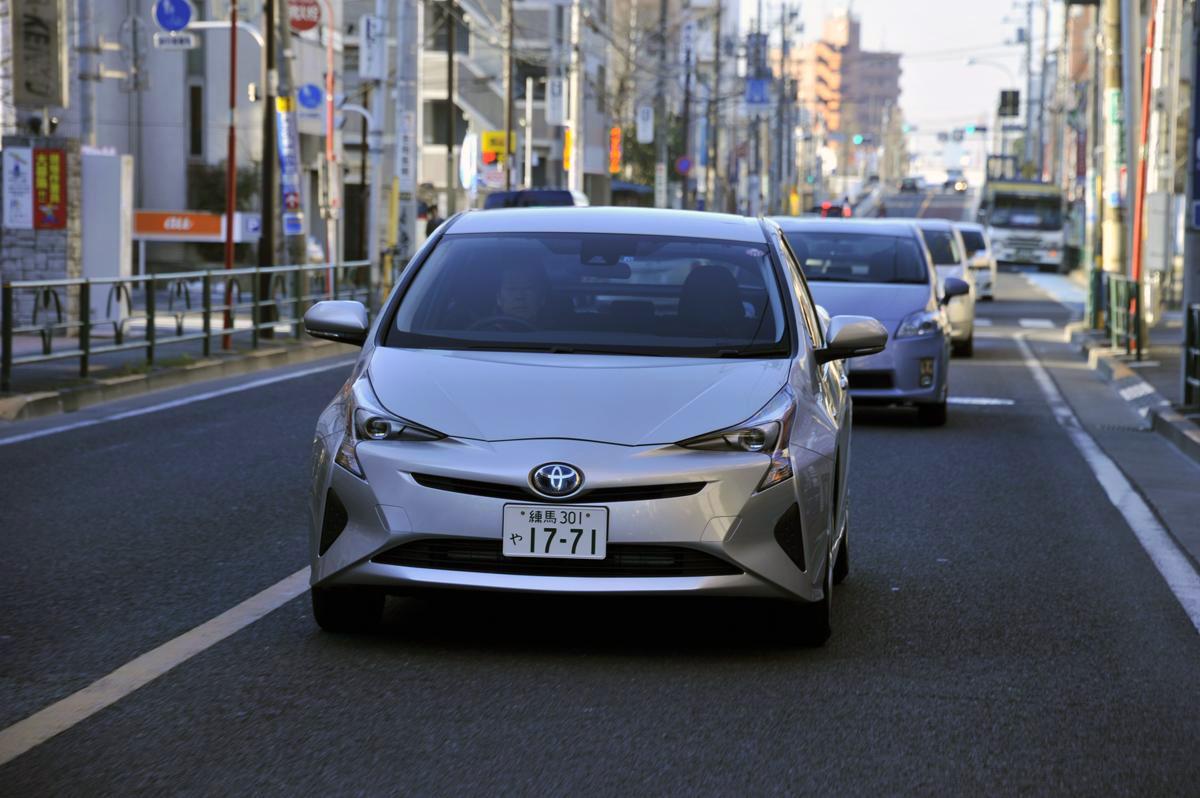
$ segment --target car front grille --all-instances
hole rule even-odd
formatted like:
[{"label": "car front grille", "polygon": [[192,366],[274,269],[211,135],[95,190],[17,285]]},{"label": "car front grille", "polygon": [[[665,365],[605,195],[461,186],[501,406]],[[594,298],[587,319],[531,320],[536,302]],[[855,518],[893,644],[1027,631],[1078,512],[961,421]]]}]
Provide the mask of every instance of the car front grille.
[{"label": "car front grille", "polygon": [[694,482],[659,485],[640,485],[598,488],[563,499],[554,499],[540,496],[521,486],[470,480],[442,476],[413,473],[412,477],[420,486],[451,492],[528,502],[551,502],[555,501],[607,503],[612,502],[646,501],[682,497],[696,494],[705,487],[705,482]]},{"label": "car front grille", "polygon": [[403,544],[375,556],[372,561],[383,564],[422,568],[535,576],[586,577],[692,577],[742,574],[741,570],[729,562],[699,550],[666,545],[609,544],[604,560],[557,559],[551,558],[512,558],[503,556],[500,540],[468,538],[430,538]]},{"label": "car front grille", "polygon": [[888,371],[849,371],[849,386],[850,390],[859,389],[891,389],[894,384],[892,372]]}]

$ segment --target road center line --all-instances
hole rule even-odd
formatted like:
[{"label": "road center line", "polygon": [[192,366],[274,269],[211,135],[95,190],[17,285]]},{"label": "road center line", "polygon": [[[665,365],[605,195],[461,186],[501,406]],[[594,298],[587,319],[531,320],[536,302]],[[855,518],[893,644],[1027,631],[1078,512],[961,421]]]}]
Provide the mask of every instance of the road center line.
[{"label": "road center line", "polygon": [[1121,514],[1185,611],[1196,629],[1200,632],[1200,576],[1142,498],[1115,464],[1084,429],[1045,368],[1034,354],[1022,334],[1014,336],[1026,364],[1056,419],[1085,460],[1111,502]]},{"label": "road center line", "polygon": [[1000,406],[1011,406],[1015,404],[1015,400],[1007,398],[981,397],[966,397],[950,396],[946,399],[948,404],[957,405]]},{"label": "road center line", "polygon": [[0,439],[0,446],[18,443],[68,431],[157,412],[253,389],[348,366],[353,361],[341,359],[335,362],[288,373],[259,379],[223,388],[185,396],[181,398],[94,418],[90,418],[28,432]]},{"label": "road center line", "polygon": [[129,662],[75,693],[0,731],[0,766],[120,700],[172,669],[263,617],[304,592],[308,588],[309,568],[305,567],[223,613]]}]

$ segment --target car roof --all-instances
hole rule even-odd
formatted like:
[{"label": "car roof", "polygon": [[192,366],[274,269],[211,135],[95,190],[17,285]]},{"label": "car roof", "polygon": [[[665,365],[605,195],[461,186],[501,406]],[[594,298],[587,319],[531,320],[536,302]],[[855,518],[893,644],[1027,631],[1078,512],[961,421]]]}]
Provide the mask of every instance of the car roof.
[{"label": "car roof", "polygon": [[911,220],[884,218],[837,218],[769,217],[785,231],[821,232],[826,231],[850,232],[868,235],[913,236],[914,232]]},{"label": "car roof", "polygon": [[766,239],[759,221],[755,218],[703,212],[644,208],[603,206],[599,207],[540,207],[495,209],[484,212],[468,211],[455,217],[445,235],[524,232],[537,233],[567,232],[673,236],[765,243]]},{"label": "car roof", "polygon": [[929,217],[931,218],[911,218],[904,220],[914,224],[924,230],[932,230],[953,231],[955,227],[955,223],[943,218]]},{"label": "car roof", "polygon": [[981,224],[973,222],[955,222],[954,226],[960,230],[963,230],[979,232],[984,232],[985,228]]}]

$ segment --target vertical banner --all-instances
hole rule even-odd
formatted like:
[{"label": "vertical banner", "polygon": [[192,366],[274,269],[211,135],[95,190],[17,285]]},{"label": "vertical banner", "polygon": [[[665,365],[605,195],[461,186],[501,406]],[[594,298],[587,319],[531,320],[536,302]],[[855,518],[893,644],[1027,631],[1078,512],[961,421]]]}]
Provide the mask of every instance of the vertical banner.
[{"label": "vertical banner", "polygon": [[32,229],[34,225],[34,198],[33,157],[31,147],[9,147],[3,149],[3,227],[11,229]]},{"label": "vertical banner", "polygon": [[414,110],[400,110],[399,115],[399,121],[397,133],[396,173],[399,183],[398,189],[403,194],[411,194],[415,192],[417,187],[416,174],[416,115]]},{"label": "vertical banner", "polygon": [[622,151],[622,133],[621,128],[617,126],[613,126],[610,130],[609,153],[609,159],[608,171],[612,174],[617,174],[621,171]]},{"label": "vertical banner", "polygon": [[568,126],[564,131],[564,138],[562,164],[564,170],[569,171],[571,167],[571,161],[573,148],[572,135],[572,130]]},{"label": "vertical banner", "polygon": [[304,235],[304,223],[301,200],[300,185],[299,142],[294,98],[288,96],[276,97],[276,119],[277,145],[279,161],[283,234],[287,236]]},{"label": "vertical banner", "polygon": [[649,105],[640,105],[636,111],[636,141],[640,144],[648,144],[654,142],[654,132],[655,112],[653,106]]},{"label": "vertical banner", "polygon": [[550,77],[547,81],[547,85],[545,97],[545,120],[548,126],[563,126],[566,122],[565,93],[565,80],[560,77]]},{"label": "vertical banner", "polygon": [[65,40],[63,0],[9,0],[9,11],[12,22],[12,77],[13,101],[16,106],[45,107],[66,107],[68,103],[67,83],[65,79],[68,44]]},{"label": "vertical banner", "polygon": [[33,152],[34,174],[34,229],[65,229],[67,220],[66,163],[64,150],[56,149],[35,148]]}]

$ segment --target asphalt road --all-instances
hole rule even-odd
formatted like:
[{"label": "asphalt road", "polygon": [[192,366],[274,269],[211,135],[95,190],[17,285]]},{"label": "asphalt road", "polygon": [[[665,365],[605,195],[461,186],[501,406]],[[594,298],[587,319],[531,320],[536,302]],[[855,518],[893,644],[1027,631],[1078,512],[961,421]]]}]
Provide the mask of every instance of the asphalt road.
[{"label": "asphalt road", "polygon": [[927,191],[911,193],[887,193],[883,199],[887,217],[944,218],[959,221],[966,220],[966,215],[974,196],[969,192],[965,193],[943,192],[939,188]]},{"label": "asphalt road", "polygon": [[[858,411],[851,467],[853,557],[850,579],[835,592],[835,634],[821,650],[797,649],[779,641],[780,608],[749,602],[478,597],[392,600],[381,634],[338,638],[317,631],[304,598],[298,598],[0,768],[0,794],[634,794],[795,793],[814,788],[837,794],[1193,794],[1200,783],[1200,636],[1046,405],[1012,337],[1030,318],[1064,323],[1066,310],[1033,294],[1018,275],[1004,274],[972,360],[955,360],[950,383],[955,398],[1012,400],[1012,405],[954,404],[946,428],[922,429],[906,411]],[[306,565],[304,510],[310,436],[316,414],[345,377],[342,368],[184,406],[0,447],[0,607],[0,730],[271,585]]]}]

